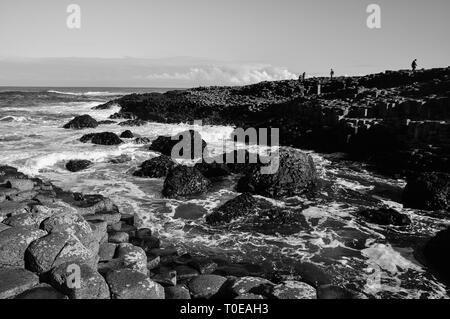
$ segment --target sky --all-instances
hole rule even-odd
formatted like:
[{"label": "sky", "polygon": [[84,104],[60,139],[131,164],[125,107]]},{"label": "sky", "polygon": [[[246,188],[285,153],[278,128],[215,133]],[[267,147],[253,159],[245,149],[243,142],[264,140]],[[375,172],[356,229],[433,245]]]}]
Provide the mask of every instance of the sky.
[{"label": "sky", "polygon": [[[186,87],[202,85],[240,85],[262,81],[295,78],[305,71],[309,76],[326,75],[332,67],[337,75],[355,75],[409,68],[412,60],[418,58],[419,67],[446,67],[450,65],[450,42],[447,37],[450,27],[450,0],[206,0],[0,0],[0,86],[127,86],[150,87]],[[365,23],[369,14],[365,9],[373,3],[381,7],[381,29],[369,29]],[[78,4],[81,9],[81,29],[68,29],[66,22],[69,15],[66,11],[69,4]]]}]

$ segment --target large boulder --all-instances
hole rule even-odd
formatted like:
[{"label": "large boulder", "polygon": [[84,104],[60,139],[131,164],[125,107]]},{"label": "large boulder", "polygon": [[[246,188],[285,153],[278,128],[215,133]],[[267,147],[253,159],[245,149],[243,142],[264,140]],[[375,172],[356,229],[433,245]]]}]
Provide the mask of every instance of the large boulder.
[{"label": "large boulder", "polygon": [[224,163],[220,163],[214,162],[210,163],[203,161],[199,163],[196,163],[194,167],[202,173],[205,177],[210,178],[218,178],[227,176],[231,174],[231,171],[229,167]]},{"label": "large boulder", "polygon": [[[175,158],[188,158],[193,159],[197,157],[202,157],[203,152],[207,145],[208,144],[204,141],[199,133],[193,130],[182,132],[172,137],[164,136],[160,136],[155,140],[152,143],[149,148],[149,150],[155,151],[167,156],[172,156]],[[184,154],[182,150],[173,154],[172,153],[174,146],[181,142],[182,141],[185,145],[190,146],[190,154]],[[194,145],[198,145],[198,150],[201,151],[201,154],[195,154],[196,149],[195,149]],[[184,137],[188,139],[188,141],[184,141]]]},{"label": "large boulder", "polygon": [[3,230],[0,234],[0,267],[25,267],[25,253],[29,245],[34,241],[48,234],[44,230],[35,229],[24,227],[14,227]]},{"label": "large boulder", "polygon": [[120,138],[132,138],[134,137],[133,133],[129,130],[125,130],[127,131],[122,132],[120,136]]},{"label": "large boulder", "polygon": [[450,286],[450,256],[448,253],[448,249],[450,245],[450,228],[441,231],[428,241],[424,248],[424,255],[427,262],[432,269]]},{"label": "large boulder", "polygon": [[92,165],[92,162],[88,160],[71,160],[67,162],[66,165],[67,170],[68,170],[72,172],[77,172],[85,169]]},{"label": "large boulder", "polygon": [[450,209],[450,174],[434,172],[425,172],[409,178],[403,193],[403,202],[407,207],[419,209],[431,210]]},{"label": "large boulder", "polygon": [[164,288],[159,284],[153,281],[146,275],[138,271],[130,269],[122,269],[109,272],[105,277],[110,289],[112,299],[164,299],[165,295]]},{"label": "large boulder", "polygon": [[94,144],[103,145],[118,145],[123,143],[123,142],[115,133],[109,132],[104,132],[100,133],[92,133],[84,135],[80,138],[80,141],[84,143],[90,142]]},{"label": "large boulder", "polygon": [[260,210],[259,205],[260,201],[248,193],[244,193],[228,201],[218,208],[216,209],[210,214],[206,216],[206,222],[209,224],[213,224],[226,223],[230,222],[234,219],[244,216],[254,215]]},{"label": "large boulder", "polygon": [[185,197],[204,194],[207,190],[211,183],[207,178],[205,178],[196,168],[180,165],[170,170],[165,180],[162,193],[165,197],[176,198],[181,197]]},{"label": "large boulder", "polygon": [[358,213],[358,216],[360,216],[365,220],[370,223],[382,225],[406,226],[412,223],[410,219],[406,214],[403,214],[392,208],[379,208],[377,209],[369,209],[363,210]]},{"label": "large boulder", "polygon": [[31,272],[24,269],[14,268],[6,268],[4,269],[0,268],[0,299],[5,299],[14,297],[27,290],[39,284],[39,277]]},{"label": "large boulder", "polygon": [[157,178],[165,177],[168,173],[176,164],[171,158],[165,155],[162,155],[143,162],[138,170],[133,173],[134,176],[142,177]]},{"label": "large boulder", "polygon": [[49,217],[53,215],[53,211],[49,209],[41,209],[42,205],[36,205],[30,208],[30,212],[22,213],[13,215],[3,220],[3,223],[12,227],[22,227],[39,228],[42,222]]},{"label": "large boulder", "polygon": [[[314,163],[311,156],[300,151],[290,148],[281,148],[279,152],[279,157],[275,157],[271,160],[279,163],[278,168],[274,173],[268,174],[262,171],[260,167],[255,167],[239,180],[237,190],[243,192],[249,192],[268,197],[277,198],[302,194],[314,190],[317,184],[317,174]],[[275,168],[278,165],[274,164]]]},{"label": "large boulder", "polygon": [[76,129],[91,128],[95,128],[98,126],[98,122],[95,119],[88,115],[82,115],[76,117],[69,122],[63,126],[63,128],[68,129]]},{"label": "large boulder", "polygon": [[104,278],[100,274],[89,265],[85,264],[76,264],[80,269],[79,287],[75,287],[72,285],[68,285],[72,274],[70,266],[75,265],[72,263],[64,263],[52,269],[49,275],[50,281],[52,285],[72,299],[110,299],[110,294],[108,286]]}]

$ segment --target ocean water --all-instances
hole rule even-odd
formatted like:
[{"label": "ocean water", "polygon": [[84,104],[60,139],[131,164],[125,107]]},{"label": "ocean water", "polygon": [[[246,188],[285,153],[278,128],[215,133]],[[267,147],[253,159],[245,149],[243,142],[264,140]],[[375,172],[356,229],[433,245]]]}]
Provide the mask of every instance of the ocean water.
[{"label": "ocean water", "polygon": [[[61,127],[76,115],[89,114],[98,120],[105,120],[119,108],[92,111],[92,107],[124,94],[163,91],[162,89],[106,88],[0,88],[0,163],[14,166],[27,174],[49,180],[65,189],[87,193],[98,193],[112,198],[123,212],[136,214],[140,225],[152,228],[165,246],[175,246],[188,252],[224,258],[232,261],[255,263],[278,272],[288,279],[297,276],[295,269],[299,262],[313,263],[331,274],[337,284],[361,291],[374,298],[449,298],[445,286],[436,279],[416,260],[414,252],[427,238],[449,224],[449,220],[435,218],[424,212],[402,208],[400,197],[405,181],[385,178],[369,171],[361,164],[343,160],[336,161],[340,154],[323,155],[311,152],[320,174],[321,186],[319,194],[315,198],[293,197],[281,201],[269,200],[276,205],[290,208],[305,217],[307,224],[295,224],[282,226],[275,224],[252,225],[240,223],[219,227],[208,226],[202,217],[192,220],[175,218],[175,208],[188,203],[203,207],[208,212],[239,194],[233,188],[239,176],[232,176],[217,183],[205,196],[185,201],[166,199],[161,196],[163,180],[133,177],[132,174],[142,162],[158,155],[143,145],[133,144],[131,140],[119,146],[102,146],[78,142],[80,137],[89,132],[111,131],[119,134],[128,128],[135,134],[154,139],[160,135],[171,135],[193,127],[186,124],[168,124],[152,123],[139,127],[122,127],[116,124],[102,125],[95,129],[78,130],[66,130]],[[384,205],[393,207],[408,215],[414,223],[408,228],[384,227],[366,223],[356,215],[361,208],[380,207]],[[197,128],[215,155],[222,152],[222,139],[227,139],[232,131],[232,127],[204,126]],[[71,159],[89,159],[95,164],[83,172],[71,173],[65,169],[65,163]],[[110,159],[121,155],[130,155],[131,161],[119,164],[111,164]]]}]

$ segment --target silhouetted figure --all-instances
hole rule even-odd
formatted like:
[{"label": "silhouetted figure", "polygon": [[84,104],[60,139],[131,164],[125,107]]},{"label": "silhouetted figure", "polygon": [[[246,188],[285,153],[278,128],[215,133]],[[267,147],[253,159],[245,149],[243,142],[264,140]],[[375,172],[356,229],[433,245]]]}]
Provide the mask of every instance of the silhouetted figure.
[{"label": "silhouetted figure", "polygon": [[330,79],[332,80],[334,76],[334,71],[335,70],[331,69],[330,74]]},{"label": "silhouetted figure", "polygon": [[303,72],[302,77],[303,81],[305,81],[306,77],[306,72]]},{"label": "silhouetted figure", "polygon": [[417,67],[417,59],[414,59],[411,65],[412,69],[412,71],[416,71]]}]

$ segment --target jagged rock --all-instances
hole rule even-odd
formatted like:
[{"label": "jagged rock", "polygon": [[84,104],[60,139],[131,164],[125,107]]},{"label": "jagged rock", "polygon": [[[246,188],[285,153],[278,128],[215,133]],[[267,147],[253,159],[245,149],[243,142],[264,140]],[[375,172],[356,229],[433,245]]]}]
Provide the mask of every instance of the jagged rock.
[{"label": "jagged rock", "polygon": [[157,283],[152,281],[149,277],[139,271],[128,269],[122,269],[109,272],[105,277],[110,289],[112,299],[164,299],[165,295],[164,288]]},{"label": "jagged rock", "polygon": [[80,141],[84,143],[90,142],[94,144],[103,145],[118,145],[123,143],[123,142],[115,133],[107,132],[104,132],[100,133],[92,133],[84,135],[80,138]]},{"label": "jagged rock", "polygon": [[0,234],[0,267],[25,267],[24,257],[25,259],[25,252],[30,244],[35,240],[44,236],[48,233],[42,230],[34,229],[23,227],[14,227],[3,230]]},{"label": "jagged rock", "polygon": [[[148,150],[159,152],[164,155],[169,156],[175,158],[188,158],[193,159],[197,157],[201,157],[205,148],[206,148],[207,144],[201,137],[200,133],[193,130],[183,132],[179,133],[178,138],[176,136],[170,137],[164,136],[160,136],[155,140],[154,140]],[[184,154],[181,149],[180,152],[175,152],[175,150],[173,155],[172,151],[175,145],[176,145],[182,141],[184,145],[190,146],[190,154]],[[202,154],[195,154],[196,150],[194,145],[198,145],[198,150]],[[185,136],[188,140],[189,141],[184,141]]]},{"label": "jagged rock", "polygon": [[[261,172],[261,168],[254,168],[239,180],[237,190],[243,192],[249,192],[269,197],[277,198],[302,194],[314,190],[317,184],[317,175],[314,163],[310,155],[294,149],[288,148],[281,148],[279,154],[279,162],[278,169],[272,174],[265,174]],[[272,160],[276,161],[276,157]]]},{"label": "jagged rock", "polygon": [[188,288],[193,299],[208,299],[212,297],[217,294],[222,287],[227,281],[227,278],[221,276],[215,275],[199,275],[188,282]]},{"label": "jagged rock", "polygon": [[129,130],[125,130],[127,131],[122,132],[120,136],[120,138],[132,138],[134,137],[133,133]]},{"label": "jagged rock", "polygon": [[39,284],[39,277],[31,272],[24,269],[14,268],[0,268],[0,299],[5,299],[14,297],[31,288]]},{"label": "jagged rock", "polygon": [[358,216],[364,217],[362,218],[368,222],[381,225],[385,225],[406,226],[412,223],[411,222],[410,218],[406,215],[399,212],[394,209],[390,208],[381,208],[377,209],[369,209],[358,212]]},{"label": "jagged rock", "polygon": [[181,285],[175,285],[177,286],[173,286],[165,287],[165,299],[177,299],[186,300],[191,299],[191,297],[189,291],[185,286]]},{"label": "jagged rock", "polygon": [[65,164],[67,169],[68,170],[72,172],[77,172],[83,170],[87,168],[93,164],[91,161],[87,160],[71,160]]},{"label": "jagged rock", "polygon": [[98,122],[90,116],[88,115],[82,115],[76,117],[69,122],[63,126],[63,128],[68,129],[76,129],[91,128],[95,128],[98,126]]},{"label": "jagged rock", "polygon": [[119,123],[120,126],[142,126],[146,124],[147,124],[147,122],[139,119],[132,119],[130,120],[129,120]]},{"label": "jagged rock", "polygon": [[267,201],[258,199],[254,197],[248,193],[244,193],[228,201],[218,208],[216,209],[210,214],[206,216],[206,223],[211,224],[228,223],[235,219],[240,217],[251,216],[256,214],[260,211],[262,206],[268,207],[271,206]]},{"label": "jagged rock", "polygon": [[149,138],[145,137],[137,137],[134,141],[135,144],[148,144],[152,141]]},{"label": "jagged rock", "polygon": [[429,173],[425,172],[409,178],[403,193],[403,201],[406,206],[412,208],[431,210],[450,209],[450,174],[442,173]]},{"label": "jagged rock", "polygon": [[170,157],[163,155],[153,158],[142,163],[139,170],[135,171],[133,174],[134,176],[156,178],[165,177],[168,173],[176,164]]},{"label": "jagged rock", "polygon": [[197,219],[202,217],[208,212],[203,207],[195,204],[189,203],[185,204],[182,204],[175,209],[174,219],[178,218],[190,220],[188,219]]},{"label": "jagged rock", "polygon": [[163,189],[162,194],[166,197],[176,198],[179,197],[184,197],[196,195],[200,195],[206,192],[211,183],[211,182],[202,175],[199,171],[192,167],[182,166],[184,165],[179,165],[170,170],[165,180]]},{"label": "jagged rock", "polygon": [[27,290],[16,296],[14,299],[41,299],[39,300],[46,299],[68,299],[67,296],[61,293],[48,284],[42,283],[44,284],[40,284],[33,288]]},{"label": "jagged rock", "polygon": [[443,279],[446,283],[450,285],[450,257],[447,252],[450,244],[450,228],[448,228],[439,232],[427,242],[424,248],[424,255],[428,264],[439,277]]},{"label": "jagged rock", "polygon": [[[108,286],[104,278],[95,270],[89,265],[69,262],[67,263],[61,264],[51,270],[49,274],[49,280],[52,285],[72,299],[110,299],[110,294]],[[72,273],[68,271],[69,267],[74,265],[78,266],[80,270],[79,275],[80,273],[80,287],[73,287],[68,285],[69,280]]]}]

